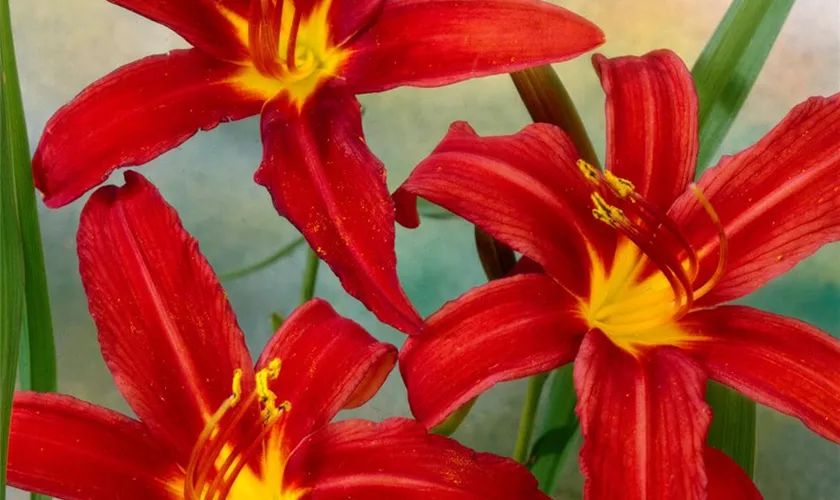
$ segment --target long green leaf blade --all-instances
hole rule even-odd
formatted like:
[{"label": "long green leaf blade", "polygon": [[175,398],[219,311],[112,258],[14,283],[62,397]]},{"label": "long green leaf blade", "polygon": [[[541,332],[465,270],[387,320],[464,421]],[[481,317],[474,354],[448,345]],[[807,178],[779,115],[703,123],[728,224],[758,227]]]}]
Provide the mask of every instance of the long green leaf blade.
[{"label": "long green leaf blade", "polygon": [[[700,149],[698,163],[698,175],[708,166],[742,107],[762,68],[795,0],[734,0],[724,17],[698,59],[692,71],[699,97]],[[714,418],[709,432],[708,443],[728,454],[752,477],[754,472],[756,407],[754,402],[739,394],[715,383],[710,383],[706,397],[714,412]]]},{"label": "long green leaf blade", "polygon": [[[4,59],[0,85],[0,147],[0,500],[6,500],[6,470],[11,409],[16,379],[24,305],[24,269],[22,245],[15,197],[13,167],[12,163],[15,159],[14,142],[9,140],[11,133],[5,96],[9,87],[6,75]],[[2,16],[6,5],[0,5],[0,23],[3,23]]]},{"label": "long green leaf blade", "polygon": [[699,98],[700,148],[698,167],[702,169],[708,166],[730,128],[755,82],[784,23],[795,0],[734,0],[727,12],[695,64],[692,70]]},{"label": "long green leaf blade", "polygon": [[22,338],[21,373],[21,388],[45,392],[56,391],[56,360],[52,319],[48,291],[43,249],[30,161],[30,154],[11,29],[8,0],[3,0],[0,15],[2,23],[2,36],[0,46],[0,54],[6,86],[3,96],[9,133],[9,140],[13,145],[14,157],[12,163],[19,224],[23,248],[25,273],[25,330]]},{"label": "long green leaf blade", "polygon": [[252,274],[260,271],[270,266],[288,256],[299,246],[305,242],[304,237],[300,237],[281,248],[273,254],[258,262],[236,270],[218,275],[221,281],[232,281]]},{"label": "long green leaf blade", "polygon": [[576,396],[573,383],[573,367],[571,364],[557,370],[553,373],[547,398],[547,407],[541,428],[541,435],[533,445],[527,465],[537,479],[540,490],[549,495],[553,493],[556,487],[557,481],[576,440],[579,424],[574,411],[576,403]]}]

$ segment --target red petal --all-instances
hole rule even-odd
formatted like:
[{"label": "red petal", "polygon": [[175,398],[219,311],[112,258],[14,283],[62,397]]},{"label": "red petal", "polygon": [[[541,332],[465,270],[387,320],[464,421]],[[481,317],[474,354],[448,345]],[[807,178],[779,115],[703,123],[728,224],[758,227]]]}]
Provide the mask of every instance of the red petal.
[{"label": "red petal", "polygon": [[152,56],[122,67],[91,85],[72,101],[61,109],[48,121],[33,159],[33,167],[36,187],[44,194],[46,204],[53,208],[65,205],[102,182],[115,168],[143,164],[181,144],[200,130],[210,130],[222,122],[240,119],[256,114],[264,101],[263,97],[244,95],[229,82],[239,70],[239,66],[218,61],[196,50],[178,50],[166,55]]},{"label": "red petal", "polygon": [[208,416],[231,394],[234,369],[243,369],[245,389],[253,385],[252,363],[241,332],[224,293],[208,263],[198,251],[197,242],[183,228],[175,210],[164,201],[157,189],[137,173],[128,171],[124,187],[107,186],[96,191],[83,209],[78,235],[78,249],[82,281],[88,296],[90,310],[98,328],[102,353],[118,387],[135,413],[159,438],[179,453],[179,458],[187,458]]},{"label": "red petal", "polygon": [[423,427],[412,420],[395,418],[379,423],[356,420],[350,420],[330,425],[310,436],[292,456],[286,470],[287,484],[313,488],[307,499],[313,500],[376,499],[403,500],[462,500],[468,498],[487,500],[549,500],[537,488],[537,483],[526,469],[512,460],[485,453],[477,453],[448,438],[427,433]]},{"label": "red petal", "polygon": [[696,331],[704,339],[691,346],[692,354],[704,367],[710,377],[743,393],[754,400],[800,419],[810,428],[824,437],[840,443],[840,341],[806,323],[743,306],[725,306],[690,314],[683,321],[683,328]]},{"label": "red petal", "polygon": [[118,413],[64,395],[31,393],[17,393],[14,401],[10,439],[8,469],[8,481],[11,486],[69,500],[110,500],[118,498],[123,500],[182,499],[183,473],[142,424]]},{"label": "red petal", "polygon": [[761,500],[762,496],[749,476],[730,458],[724,453],[708,446],[705,451],[705,462],[708,479],[707,496],[709,500]]},{"label": "red petal", "polygon": [[317,299],[301,306],[290,315],[267,345],[257,364],[257,369],[263,368],[275,358],[281,361],[280,375],[269,385],[281,401],[288,400],[292,405],[284,430],[284,442],[292,448],[315,429],[327,425],[341,409],[357,407],[363,404],[377,392],[396,362],[397,350],[390,344],[379,342],[356,323],[337,314],[327,302]]},{"label": "red petal", "polygon": [[[397,206],[397,221],[410,227],[417,225],[415,196],[420,196],[451,211],[475,224],[507,245],[544,266],[547,272],[573,292],[582,296],[588,294],[590,263],[593,253],[598,253],[603,260],[612,255],[615,232],[592,217],[590,195],[592,191],[575,164],[578,157],[570,140],[559,128],[546,124],[532,124],[512,136],[480,137],[464,122],[456,122],[451,127],[448,134],[428,158],[421,162],[394,195]],[[569,262],[581,263],[570,267]]]},{"label": "red petal", "polygon": [[329,22],[332,36],[338,45],[343,45],[349,42],[351,38],[374,22],[384,7],[386,0],[332,0]]},{"label": "red petal", "polygon": [[286,217],[303,233],[310,245],[338,276],[347,292],[360,300],[382,321],[408,333],[413,332],[423,323],[401,288],[397,274],[394,247],[394,208],[387,189],[383,165],[368,148],[364,141],[361,122],[360,105],[356,99],[342,90],[329,88],[322,90],[299,109],[285,94],[271,101],[264,111],[262,121],[264,152],[263,162],[255,175],[256,182],[267,187],[279,212]]},{"label": "red petal", "polygon": [[562,8],[537,0],[490,0],[465,2],[460,0],[389,0],[370,28],[359,36],[350,47],[356,52],[349,60],[344,74],[355,93],[378,92],[402,85],[434,87],[472,78],[515,71],[528,67],[567,60],[592,49],[604,42],[603,32],[586,20]]},{"label": "red petal", "polygon": [[574,377],[578,400],[578,411],[584,443],[580,454],[582,472],[586,478],[585,495],[590,500],[621,498],[626,499],[676,499],[705,498],[706,478],[703,462],[704,443],[712,415],[704,400],[706,380],[701,369],[680,351],[670,347],[660,348],[640,353],[638,358],[618,348],[600,330],[593,330],[585,337],[574,366]]},{"label": "red petal", "polygon": [[662,210],[667,210],[673,201],[684,192],[688,182],[694,178],[698,151],[698,104],[692,76],[681,59],[670,50],[658,50],[641,57],[632,56],[608,59],[598,54],[592,58],[606,95],[607,143],[607,168],[616,175],[632,182],[637,192]]},{"label": "red petal", "polygon": [[[724,225],[729,242],[728,265],[722,279],[710,293],[697,302],[702,306],[728,301],[748,294],[775,277],[786,272],[825,244],[840,239],[840,177],[836,174],[840,166],[840,93],[828,98],[814,97],[794,108],[781,123],[755,145],[732,157],[725,157],[718,166],[707,171],[699,183]],[[713,273],[718,261],[718,235],[708,216],[690,192],[678,200],[671,211],[701,258],[701,281]]]},{"label": "red petal", "polygon": [[400,370],[406,385],[412,413],[427,427],[434,427],[460,406],[497,383],[547,371],[569,362],[573,359],[586,327],[577,315],[577,302],[546,275],[530,274],[501,279],[473,289],[445,306],[428,318],[424,331],[406,341],[400,353]]},{"label": "red petal", "polygon": [[234,20],[244,23],[247,19],[249,0],[108,0],[109,2],[123,7],[170,28],[194,46],[219,59],[236,61],[248,58],[247,32],[242,35],[234,24]]}]

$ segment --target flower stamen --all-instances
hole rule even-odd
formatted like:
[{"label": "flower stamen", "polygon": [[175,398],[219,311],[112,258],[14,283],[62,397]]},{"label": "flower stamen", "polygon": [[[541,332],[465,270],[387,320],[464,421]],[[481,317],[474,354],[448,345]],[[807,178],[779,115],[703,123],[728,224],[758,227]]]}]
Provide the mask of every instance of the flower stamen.
[{"label": "flower stamen", "polygon": [[[186,472],[184,491],[185,500],[205,500],[224,499],[243,469],[257,450],[262,448],[265,437],[291,408],[289,401],[277,405],[277,396],[268,388],[268,381],[278,378],[281,364],[279,359],[274,359],[263,369],[255,373],[256,387],[244,399],[242,393],[242,369],[234,370],[231,393],[208,420],[194,446]],[[250,406],[256,402],[261,408],[261,418],[254,420],[249,429],[239,426],[254,407]],[[239,442],[231,442],[230,438],[237,429],[243,429],[242,438]],[[221,466],[216,466],[224,455],[225,459]],[[214,471],[215,475],[211,483],[209,477]],[[237,410],[230,414],[234,406]]]}]

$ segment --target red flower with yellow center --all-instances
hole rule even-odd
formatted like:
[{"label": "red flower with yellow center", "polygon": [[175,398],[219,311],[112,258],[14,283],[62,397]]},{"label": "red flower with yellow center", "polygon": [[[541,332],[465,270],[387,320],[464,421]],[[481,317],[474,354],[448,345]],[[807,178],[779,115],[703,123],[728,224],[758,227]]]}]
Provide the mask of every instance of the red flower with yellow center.
[{"label": "red flower with yellow center", "polygon": [[794,108],[778,126],[751,148],[723,160],[693,185],[698,147],[697,97],[689,71],[674,53],[659,50],[642,57],[594,58],[594,63],[607,97],[607,170],[602,172],[580,160],[569,138],[553,125],[535,124],[512,136],[479,138],[465,123],[456,123],[432,155],[421,163],[395,195],[398,220],[409,227],[418,225],[415,198],[419,195],[464,217],[525,256],[517,274],[471,290],[430,317],[422,334],[409,338],[399,356],[413,414],[428,427],[438,424],[451,412],[496,383],[550,370],[573,361],[583,444],[581,460],[587,498],[746,498],[756,494],[746,475],[721,453],[704,446],[711,415],[704,398],[707,379],[715,380],[777,410],[796,417],[821,436],[840,443],[840,341],[803,322],[742,306],[721,304],[745,295],[786,271],[825,244],[840,239],[840,93],[827,98],[814,97]]},{"label": "red flower with yellow center", "polygon": [[476,453],[447,438],[428,434],[423,426],[412,420],[396,418],[377,423],[355,419],[329,424],[340,409],[357,407],[372,397],[392,369],[398,354],[393,346],[377,341],[357,324],[336,314],[326,302],[314,299],[294,311],[268,344],[254,367],[243,336],[215,275],[172,209],[152,185],[136,173],[127,172],[125,187],[106,186],[94,193],[82,213],[78,237],[80,269],[104,357],[118,387],[139,420],[59,394],[18,393],[14,400],[8,468],[10,485],[66,499],[92,500],[223,499],[323,500],[392,498],[405,500],[485,498],[545,500],[531,474],[510,459]]},{"label": "red flower with yellow center", "polygon": [[143,164],[186,141],[198,131],[212,129],[220,123],[261,114],[264,157],[254,180],[268,188],[276,209],[302,232],[313,249],[330,265],[346,289],[385,322],[405,332],[413,332],[422,322],[399,285],[394,252],[394,209],[386,185],[384,168],[365,143],[357,94],[377,92],[404,85],[430,87],[572,58],[601,44],[604,35],[591,23],[559,7],[532,0],[109,0],[173,29],[196,48],[149,57],[124,66],[91,85],[48,121],[33,160],[35,182],[50,207],[61,207],[102,182],[117,167]]}]

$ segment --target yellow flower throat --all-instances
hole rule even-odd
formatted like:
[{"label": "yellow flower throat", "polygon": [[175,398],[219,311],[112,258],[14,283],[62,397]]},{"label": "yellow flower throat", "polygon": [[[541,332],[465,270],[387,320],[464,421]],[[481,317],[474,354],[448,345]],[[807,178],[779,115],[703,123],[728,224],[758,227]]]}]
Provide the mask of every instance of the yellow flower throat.
[{"label": "yellow flower throat", "polygon": [[689,187],[717,229],[719,242],[717,267],[711,276],[699,281],[698,255],[669,216],[636,192],[633,184],[606,171],[602,172],[580,159],[576,164],[584,176],[594,188],[591,197],[593,205],[592,214],[595,219],[613,228],[621,234],[609,270],[599,256],[593,254],[589,298],[581,302],[580,309],[590,328],[600,328],[616,345],[634,354],[643,346],[678,345],[687,340],[698,340],[680,329],[677,323],[692,307],[695,300],[705,295],[716,285],[723,273],[727,257],[727,241],[724,229],[714,209],[699,188],[693,184]]},{"label": "yellow flower throat", "polygon": [[259,9],[251,8],[251,19],[245,19],[229,11],[225,11],[226,16],[236,28],[243,43],[250,47],[251,57],[231,82],[240,90],[268,100],[285,91],[299,108],[326,81],[337,76],[350,51],[341,47],[342,40],[334,40],[329,25],[329,16],[332,0],[322,0],[307,14],[296,7],[294,0],[252,0],[259,3]]}]

